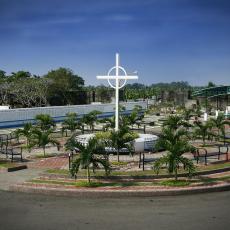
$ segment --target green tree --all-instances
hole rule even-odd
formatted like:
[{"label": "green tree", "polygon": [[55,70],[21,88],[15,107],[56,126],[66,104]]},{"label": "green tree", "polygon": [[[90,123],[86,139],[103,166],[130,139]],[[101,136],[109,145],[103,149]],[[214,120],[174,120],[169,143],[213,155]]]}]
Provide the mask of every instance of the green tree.
[{"label": "green tree", "polygon": [[209,81],[208,84],[207,88],[208,86],[208,88],[217,86],[211,81]]},{"label": "green tree", "polygon": [[119,163],[119,158],[120,152],[122,148],[126,148],[131,154],[133,149],[131,142],[136,138],[138,137],[138,134],[130,131],[128,127],[126,126],[121,126],[118,131],[113,130],[112,132],[111,130],[110,136],[108,141],[108,145],[113,148],[116,149],[117,153],[117,159]]},{"label": "green tree", "polygon": [[101,102],[110,102],[111,98],[111,89],[110,89],[107,87],[103,85],[98,86],[96,88],[96,92],[97,100]]},{"label": "green tree", "polygon": [[48,83],[45,79],[35,78],[15,78],[10,84],[10,93],[15,96],[13,97],[14,101],[15,102],[24,107],[28,107],[39,106],[47,105],[47,99]]},{"label": "green tree", "polygon": [[63,123],[62,124],[62,132],[64,132],[66,130],[70,130],[72,134],[74,132],[79,125],[77,118],[77,114],[75,113],[68,113],[66,114],[67,116]]},{"label": "green tree", "polygon": [[203,123],[199,121],[195,121],[194,123],[195,127],[194,125],[194,132],[193,130],[194,137],[199,138],[201,138],[203,142],[203,146],[205,146],[206,142],[206,139],[210,139],[216,135],[212,132],[213,124],[209,119],[208,121]]},{"label": "green tree", "polygon": [[133,110],[130,115],[127,116],[128,122],[132,127],[133,129],[133,127],[139,119],[138,112],[135,110]]},{"label": "green tree", "polygon": [[11,104],[9,102],[10,89],[10,85],[8,81],[8,76],[7,76],[5,71],[1,70],[0,71],[0,105],[7,105]]},{"label": "green tree", "polygon": [[115,126],[115,116],[111,116],[113,117],[106,118],[102,120],[101,121],[105,123],[104,128],[105,131],[108,131],[109,128],[113,128],[114,130]]},{"label": "green tree", "polygon": [[[78,157],[72,162],[72,165],[70,171],[71,175],[76,177],[77,174],[79,170],[80,166],[84,169],[87,169],[87,177],[89,184],[90,182],[90,166],[92,166],[93,170],[98,169],[100,165],[103,167],[107,175],[110,171],[110,167],[109,162],[107,157],[103,157],[103,152],[104,153],[105,153],[105,149],[103,145],[95,138],[91,138],[86,146],[77,141],[76,140],[76,139],[72,137],[67,141],[66,146],[67,149],[72,151],[72,149],[77,148],[78,148],[80,153]],[[102,155],[98,156],[97,154],[102,154]]]},{"label": "green tree", "polygon": [[89,126],[92,131],[94,131],[94,128],[96,121],[97,123],[98,117],[97,117],[100,113],[101,115],[101,112],[96,110],[94,110],[89,113],[84,115],[82,119],[82,122]]},{"label": "green tree", "polygon": [[47,75],[45,75],[45,80],[46,78],[49,82],[49,96],[50,98],[58,96],[61,100],[63,105],[64,104],[72,104],[76,95],[77,94],[71,93],[70,95],[70,92],[75,92],[81,89],[84,85],[84,80],[80,77],[77,75],[75,75],[71,69],[63,68],[61,66],[61,68],[54,70],[49,71]]},{"label": "green tree", "polygon": [[182,115],[182,116],[185,121],[189,121],[193,114],[193,109],[190,109],[184,108]]},{"label": "green tree", "polygon": [[30,151],[33,145],[32,140],[33,129],[33,125],[30,123],[26,123],[25,125],[24,123],[23,129],[16,129],[16,131],[15,132],[18,137],[23,136],[26,138],[26,146],[29,151]]},{"label": "green tree", "polygon": [[201,117],[202,113],[201,108],[199,105],[197,105],[195,111],[195,113],[197,117]]},{"label": "green tree", "polygon": [[1,82],[2,81],[6,79],[6,72],[2,70],[0,70],[0,84]]},{"label": "green tree", "polygon": [[182,117],[177,115],[170,115],[163,123],[163,127],[166,127],[172,130],[176,130],[180,127],[186,127],[186,128],[190,127],[190,124],[182,119]]},{"label": "green tree", "polygon": [[220,141],[221,138],[221,134],[222,136],[225,140],[225,125],[230,125],[230,121],[226,120],[225,121],[225,117],[223,113],[222,113],[217,116],[219,117],[214,118],[210,118],[210,122],[214,125],[213,126],[217,128],[218,132],[218,137]]},{"label": "green tree", "polygon": [[48,114],[38,114],[38,116],[37,114],[35,118],[37,121],[37,125],[40,129],[44,131],[44,130],[48,130],[55,127],[55,123],[52,117]]},{"label": "green tree", "polygon": [[34,145],[38,145],[37,146],[42,148],[43,150],[44,156],[45,158],[46,149],[46,145],[51,144],[55,146],[59,149],[60,145],[60,143],[58,141],[51,137],[49,136],[52,134],[52,130],[46,130],[34,129],[33,131],[32,138],[34,142]]},{"label": "green tree", "polygon": [[193,162],[187,158],[183,156],[184,153],[189,152],[194,150],[194,148],[189,144],[188,139],[188,135],[187,130],[181,127],[176,129],[172,129],[168,127],[164,128],[163,127],[162,133],[156,145],[157,148],[162,148],[166,150],[167,150],[167,154],[163,156],[154,162],[154,169],[157,174],[159,173],[160,169],[162,166],[166,166],[167,169],[169,174],[174,174],[176,181],[178,178],[178,170],[181,164],[184,168],[184,169],[188,171],[189,175],[193,175],[192,174],[195,170],[195,168]]},{"label": "green tree", "polygon": [[12,81],[16,81],[30,78],[31,77],[31,73],[27,71],[19,71],[17,72],[12,72],[10,76],[9,75],[9,80]]}]

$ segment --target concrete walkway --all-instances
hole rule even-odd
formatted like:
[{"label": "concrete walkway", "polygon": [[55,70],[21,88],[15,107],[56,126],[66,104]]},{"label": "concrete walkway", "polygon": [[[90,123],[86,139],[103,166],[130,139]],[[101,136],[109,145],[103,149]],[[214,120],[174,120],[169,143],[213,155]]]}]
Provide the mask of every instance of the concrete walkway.
[{"label": "concrete walkway", "polygon": [[9,186],[14,185],[18,183],[22,183],[26,181],[39,176],[39,172],[40,173],[44,172],[44,169],[24,169],[26,170],[22,170],[11,172],[1,172],[0,175],[0,190],[9,190]]}]

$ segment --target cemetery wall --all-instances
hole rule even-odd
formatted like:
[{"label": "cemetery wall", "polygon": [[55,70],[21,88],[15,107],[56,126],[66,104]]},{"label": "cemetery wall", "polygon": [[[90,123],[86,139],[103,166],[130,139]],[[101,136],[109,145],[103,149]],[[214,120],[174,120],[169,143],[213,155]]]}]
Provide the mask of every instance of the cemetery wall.
[{"label": "cemetery wall", "polygon": [[[110,117],[114,115],[114,111],[115,105],[110,103],[107,104],[92,104],[82,105],[60,106],[44,107],[26,108],[14,109],[4,110],[0,110],[0,128],[19,127],[28,122],[34,123],[35,121],[34,119],[37,114],[49,114],[57,122],[62,122],[65,118],[67,113],[73,112],[77,113],[79,117],[83,116],[83,115],[88,113],[93,110],[98,110],[103,113],[98,117]],[[139,101],[137,102],[133,102],[119,103],[124,105],[126,109],[125,113],[130,113],[133,108],[137,105],[140,105],[143,109],[147,109],[147,101]]]}]

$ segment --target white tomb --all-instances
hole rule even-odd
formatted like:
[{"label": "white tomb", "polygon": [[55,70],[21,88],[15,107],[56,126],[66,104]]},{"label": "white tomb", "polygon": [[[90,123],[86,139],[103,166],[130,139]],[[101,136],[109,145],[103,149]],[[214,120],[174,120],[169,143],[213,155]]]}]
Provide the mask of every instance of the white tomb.
[{"label": "white tomb", "polygon": [[[158,141],[158,136],[150,134],[139,134],[139,137],[134,140],[134,151],[137,152],[151,151],[154,150],[157,139]],[[88,141],[96,135],[94,134],[83,134],[76,137],[77,142],[78,141],[84,145],[87,145]],[[107,149],[109,149],[108,146]]]},{"label": "white tomb", "polygon": [[154,150],[157,139],[158,141],[158,136],[150,134],[139,134],[139,137],[134,140],[134,146],[135,152],[139,152],[150,151]]}]

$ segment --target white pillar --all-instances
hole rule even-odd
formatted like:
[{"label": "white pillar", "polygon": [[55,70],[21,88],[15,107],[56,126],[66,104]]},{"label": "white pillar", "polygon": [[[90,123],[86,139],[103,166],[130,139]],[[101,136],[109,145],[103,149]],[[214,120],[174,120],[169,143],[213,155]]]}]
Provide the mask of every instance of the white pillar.
[{"label": "white pillar", "polygon": [[215,116],[217,119],[218,115],[219,111],[217,110],[216,109]]},{"label": "white pillar", "polygon": [[204,121],[207,121],[208,117],[208,115],[206,111],[204,114]]},{"label": "white pillar", "polygon": [[225,113],[226,119],[228,116],[228,107],[226,107]]},{"label": "white pillar", "polygon": [[115,131],[118,131],[119,129],[119,78],[118,80],[119,72],[119,55],[120,54],[116,53],[116,87],[115,91],[116,89],[115,95],[116,93],[115,98],[116,98],[115,105],[116,103],[115,108]]}]

